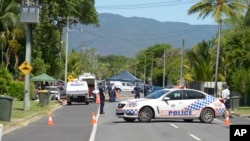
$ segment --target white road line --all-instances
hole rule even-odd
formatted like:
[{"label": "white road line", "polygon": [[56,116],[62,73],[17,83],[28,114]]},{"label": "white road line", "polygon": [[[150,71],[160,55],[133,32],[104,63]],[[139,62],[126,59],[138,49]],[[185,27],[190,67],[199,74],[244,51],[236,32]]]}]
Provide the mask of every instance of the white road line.
[{"label": "white road line", "polygon": [[178,126],[172,123],[168,123],[175,128],[180,128]]},{"label": "white road line", "polygon": [[192,134],[188,133],[190,136],[199,141],[201,141],[201,139]]},{"label": "white road line", "polygon": [[221,123],[224,122],[218,119],[213,119],[216,121]]},{"label": "white road line", "polygon": [[93,125],[92,131],[90,136],[89,141],[94,141],[95,139],[95,137],[97,129],[97,125],[100,114],[99,115],[100,111],[99,113],[100,108],[98,108],[97,115],[96,114],[96,119],[97,123]]},{"label": "white road line", "polygon": [[[186,133],[193,138],[198,141],[201,141],[201,139],[194,135],[188,132]],[[169,123],[172,127],[176,128],[180,128],[178,126],[172,123]]]}]

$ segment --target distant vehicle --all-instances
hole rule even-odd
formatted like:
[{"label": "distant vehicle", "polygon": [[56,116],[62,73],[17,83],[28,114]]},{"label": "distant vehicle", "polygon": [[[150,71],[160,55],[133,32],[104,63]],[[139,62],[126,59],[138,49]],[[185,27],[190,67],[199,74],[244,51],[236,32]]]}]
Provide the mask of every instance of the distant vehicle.
[{"label": "distant vehicle", "polygon": [[116,114],[119,118],[123,118],[126,122],[132,122],[137,119],[141,122],[148,122],[152,119],[183,119],[184,121],[191,122],[195,119],[199,119],[202,122],[207,123],[211,123],[215,117],[219,116],[223,116],[225,112],[225,105],[221,102],[219,98],[214,97],[204,92],[192,89],[173,89],[163,88],[165,89],[158,90],[150,94],[143,98],[137,99],[126,100],[119,102],[116,110]]},{"label": "distant vehicle", "polygon": [[61,98],[60,95],[60,87],[56,86],[46,86],[45,89],[48,90],[48,91],[50,95],[50,100],[59,100]]},{"label": "distant vehicle", "polygon": [[60,96],[60,99],[66,99],[66,88],[63,86],[57,86]]},{"label": "distant vehicle", "polygon": [[81,81],[86,81],[87,83],[89,96],[89,100],[92,102],[94,102],[94,98],[93,91],[98,89],[97,85],[96,76],[94,74],[88,73],[83,73],[81,76],[80,74],[78,80]]},{"label": "distant vehicle", "polygon": [[133,91],[135,86],[130,82],[115,81],[111,81],[110,83],[112,84],[113,83],[115,87],[118,92],[124,91],[128,91],[132,92]]},{"label": "distant vehicle", "polygon": [[150,89],[150,93],[152,93],[158,90],[165,89],[163,87],[159,86],[152,86]]},{"label": "distant vehicle", "polygon": [[88,91],[89,93],[88,85],[86,81],[75,81],[73,82],[67,82],[66,93],[67,100],[67,104],[70,105],[71,105],[73,101],[74,102],[80,103],[85,102],[87,106],[89,103],[89,95]]}]

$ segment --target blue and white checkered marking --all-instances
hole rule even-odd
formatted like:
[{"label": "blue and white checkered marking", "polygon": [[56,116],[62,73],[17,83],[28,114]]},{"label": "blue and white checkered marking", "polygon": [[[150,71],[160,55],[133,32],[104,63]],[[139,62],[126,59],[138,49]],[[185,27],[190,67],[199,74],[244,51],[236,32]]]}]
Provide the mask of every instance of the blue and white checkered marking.
[{"label": "blue and white checkered marking", "polygon": [[121,111],[123,111],[125,115],[137,115],[138,114],[138,110],[136,109],[124,109]]},{"label": "blue and white checkered marking", "polygon": [[215,114],[218,115],[223,115],[225,113],[225,109],[223,108],[218,108],[215,110]]},{"label": "blue and white checkered marking", "polygon": [[196,101],[184,109],[187,110],[200,110],[206,106],[210,104],[214,101],[216,100],[216,98],[212,96],[208,95],[207,95],[206,99],[200,99]]}]

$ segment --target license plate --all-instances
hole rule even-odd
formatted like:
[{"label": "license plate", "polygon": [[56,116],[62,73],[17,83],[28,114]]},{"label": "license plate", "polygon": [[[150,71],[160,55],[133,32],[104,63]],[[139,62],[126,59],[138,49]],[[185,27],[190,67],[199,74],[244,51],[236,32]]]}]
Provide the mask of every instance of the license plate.
[{"label": "license plate", "polygon": [[117,108],[116,113],[123,113],[123,111],[118,109]]}]

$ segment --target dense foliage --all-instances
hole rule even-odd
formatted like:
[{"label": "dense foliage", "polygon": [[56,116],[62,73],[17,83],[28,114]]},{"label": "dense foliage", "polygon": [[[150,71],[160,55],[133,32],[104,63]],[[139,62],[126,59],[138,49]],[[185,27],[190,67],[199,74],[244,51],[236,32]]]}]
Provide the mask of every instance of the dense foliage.
[{"label": "dense foliage", "polygon": [[[229,84],[232,90],[236,91],[241,94],[250,96],[250,86],[249,82],[250,78],[250,54],[250,14],[249,6],[243,1],[225,1],[211,0],[209,4],[203,0],[192,6],[188,12],[189,14],[198,13],[200,18],[205,18],[211,14],[216,22],[221,22],[225,25],[229,25],[230,28],[223,29],[221,35],[216,35],[212,40],[199,42],[191,49],[185,49],[184,51],[178,47],[174,47],[167,44],[156,44],[148,47],[138,52],[134,58],[130,58],[123,56],[112,55],[108,56],[102,56],[98,55],[93,47],[80,52],[75,50],[69,51],[68,62],[65,62],[65,43],[62,38],[65,33],[65,28],[67,24],[67,16],[69,21],[69,26],[76,23],[87,24],[92,24],[99,27],[98,15],[94,6],[95,0],[39,0],[39,4],[42,6],[40,10],[40,22],[36,24],[32,24],[32,60],[31,64],[33,68],[31,76],[39,75],[42,73],[46,73],[56,78],[64,80],[65,64],[68,65],[68,73],[75,77],[84,72],[90,72],[96,74],[98,79],[105,79],[113,76],[124,70],[127,70],[147,83],[151,83],[161,86],[171,84],[176,85],[180,84],[181,77],[185,79],[185,83],[196,81],[196,82],[215,81],[215,72],[217,47],[220,47],[218,73],[218,80]],[[0,46],[3,51],[4,59],[1,58],[0,76],[0,86],[1,94],[9,93],[19,99],[22,99],[23,88],[22,83],[11,81],[23,80],[23,74],[18,70],[18,66],[25,60],[25,47],[26,43],[25,34],[25,23],[21,23],[18,19],[20,15],[18,5],[21,1],[13,0],[2,0],[0,3],[0,29],[1,35],[0,42]]]}]

